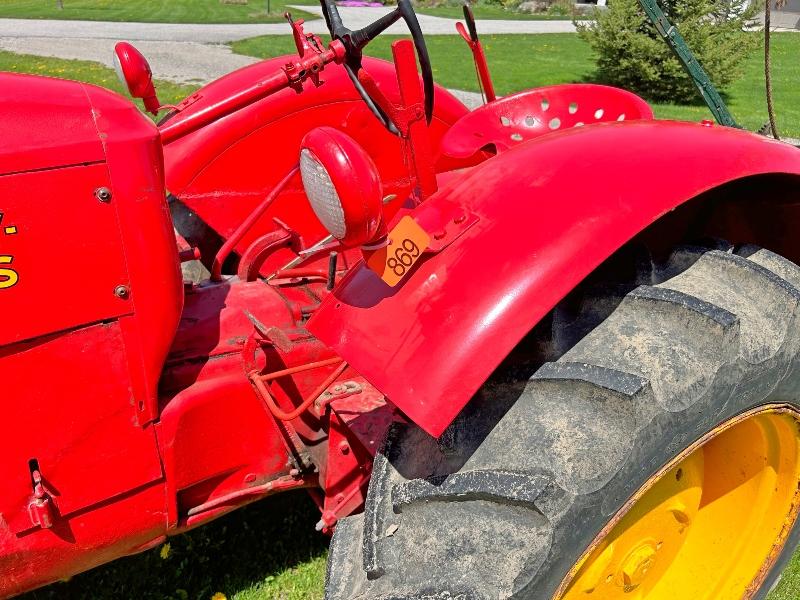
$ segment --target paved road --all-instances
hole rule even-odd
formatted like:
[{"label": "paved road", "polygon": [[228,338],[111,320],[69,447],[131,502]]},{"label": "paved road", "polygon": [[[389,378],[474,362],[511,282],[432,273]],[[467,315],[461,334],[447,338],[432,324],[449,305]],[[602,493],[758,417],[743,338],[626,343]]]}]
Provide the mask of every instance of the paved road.
[{"label": "paved road", "polygon": [[[157,79],[181,83],[206,83],[234,70],[257,61],[255,58],[234,54],[228,46],[220,44],[205,44],[194,42],[150,41],[135,41],[136,47],[140,49],[147,58]],[[32,37],[2,37],[0,41],[0,49],[23,54],[93,61],[112,67],[115,39],[95,39]]]},{"label": "paved road", "polygon": [[[257,24],[203,25],[134,23],[9,19],[0,19],[0,49],[32,55],[96,61],[112,67],[113,47],[117,40],[133,41],[149,59],[156,78],[182,83],[194,82],[205,83],[233,70],[252,63],[255,59],[234,54],[224,43],[260,35],[285,35],[291,33],[287,24]],[[486,21],[478,21],[479,30],[486,33],[537,33],[574,32],[574,27],[570,21]],[[386,8],[340,8],[344,21],[353,28],[364,26],[390,10]],[[421,15],[420,24],[427,34],[455,34],[455,20]],[[328,33],[323,20],[310,18],[306,26],[307,30],[321,34]],[[321,8],[317,6],[295,6],[305,11],[321,17]],[[389,33],[402,33],[406,31],[404,24],[397,23],[389,29]]]}]

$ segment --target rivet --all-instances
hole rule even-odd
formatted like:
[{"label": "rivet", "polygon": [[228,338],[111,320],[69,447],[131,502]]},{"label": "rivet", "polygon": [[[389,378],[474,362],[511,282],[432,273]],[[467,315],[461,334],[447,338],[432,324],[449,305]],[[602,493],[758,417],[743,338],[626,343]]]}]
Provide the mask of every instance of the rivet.
[{"label": "rivet", "polygon": [[341,441],[339,445],[339,449],[342,454],[345,455],[349,454],[350,450],[349,444],[345,441]]},{"label": "rivet", "polygon": [[454,224],[458,224],[463,223],[466,219],[466,215],[462,215],[464,214],[458,216],[453,219]]},{"label": "rivet", "polygon": [[106,187],[100,187],[95,190],[94,194],[97,199],[102,202],[107,203],[111,201],[112,197],[112,193],[110,189]]},{"label": "rivet", "polygon": [[434,233],[434,239],[439,240],[443,239],[446,235],[446,231],[442,230]]},{"label": "rivet", "polygon": [[118,298],[123,299],[127,299],[130,295],[130,290],[128,286],[124,285],[119,285],[114,289],[114,293]]},{"label": "rivet", "polygon": [[249,473],[245,476],[244,481],[246,483],[251,483],[255,481],[256,477],[257,476],[253,473]]}]

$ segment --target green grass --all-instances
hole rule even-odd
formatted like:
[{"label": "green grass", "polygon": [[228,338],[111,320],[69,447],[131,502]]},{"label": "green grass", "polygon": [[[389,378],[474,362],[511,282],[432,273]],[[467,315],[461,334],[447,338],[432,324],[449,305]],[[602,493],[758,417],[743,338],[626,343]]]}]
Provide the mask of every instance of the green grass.
[{"label": "green grass", "polygon": [[[592,51],[580,38],[571,34],[543,34],[526,36],[502,35],[486,35],[482,37],[497,91],[502,95],[530,87],[569,82],[592,81],[594,69]],[[796,58],[800,53],[800,36],[792,33],[775,33],[773,37],[773,85],[780,133],[793,137],[800,137],[800,64]],[[762,50],[758,50],[746,61],[744,77],[730,87],[727,93],[728,105],[736,119],[748,129],[757,129],[767,121],[763,80]],[[455,36],[427,36],[427,41],[436,80],[446,87],[478,91],[469,52],[464,41]],[[267,36],[234,42],[233,47],[236,52],[256,56],[272,56],[292,51],[292,42],[288,36]],[[704,104],[686,106],[655,103],[653,107],[658,118],[698,121],[712,116]],[[390,44],[396,38],[385,36],[376,39],[368,48],[366,53],[383,58],[390,58]]]},{"label": "green grass", "polygon": [[[92,83],[118,92],[128,96],[114,70],[96,62],[49,58],[17,54],[0,50],[0,71],[37,74]],[[195,90],[196,86],[183,85],[162,81],[155,81],[160,99],[164,104],[176,104]]]},{"label": "green grass", "polygon": [[[64,10],[57,9],[56,0],[0,0],[0,18],[51,19],[167,23],[265,23],[282,21],[286,3],[297,4],[316,4],[315,0],[269,0],[271,12],[267,13],[267,0],[249,0],[248,5],[224,4],[219,0],[63,0]],[[295,11],[298,16],[307,16]]]},{"label": "green grass", "polygon": [[[220,0],[64,0],[64,10],[57,9],[56,0],[0,0],[0,17],[18,18],[83,20],[174,23],[260,23],[280,21],[286,4],[317,5],[317,0],[270,0],[270,12],[267,14],[267,0],[249,0],[247,5],[222,4]],[[570,20],[569,16],[524,13],[506,9],[498,5],[478,3],[473,6],[473,11],[477,19]],[[463,18],[460,2],[434,7],[418,7],[418,13],[449,18]]]},{"label": "green grass", "polygon": [[[572,16],[520,12],[503,8],[501,6],[494,4],[477,3],[472,6],[472,10],[476,19],[503,20],[571,20]],[[463,10],[460,2],[433,7],[419,6],[415,7],[416,12],[427,15],[446,18],[458,19],[463,20]]]},{"label": "green grass", "polygon": [[800,548],[795,553],[790,562],[784,570],[779,584],[768,596],[767,600],[798,600],[800,597]]}]

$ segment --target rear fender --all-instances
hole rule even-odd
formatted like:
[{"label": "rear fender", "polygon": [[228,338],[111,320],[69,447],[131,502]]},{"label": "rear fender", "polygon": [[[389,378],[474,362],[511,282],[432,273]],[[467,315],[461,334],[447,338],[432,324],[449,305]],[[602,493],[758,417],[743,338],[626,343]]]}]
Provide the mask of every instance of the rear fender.
[{"label": "rear fender", "polygon": [[309,323],[308,329],[340,354],[421,428],[438,438],[506,355],[551,309],[604,260],[653,222],[699,194],[740,178],[769,173],[800,174],[800,152],[791,146],[739,130],[665,121],[606,123],[550,134],[518,146],[470,170],[412,212],[419,224],[435,221],[438,214],[464,213],[476,222],[442,250],[423,259],[397,288],[391,289],[362,264],[353,270],[326,300]]}]

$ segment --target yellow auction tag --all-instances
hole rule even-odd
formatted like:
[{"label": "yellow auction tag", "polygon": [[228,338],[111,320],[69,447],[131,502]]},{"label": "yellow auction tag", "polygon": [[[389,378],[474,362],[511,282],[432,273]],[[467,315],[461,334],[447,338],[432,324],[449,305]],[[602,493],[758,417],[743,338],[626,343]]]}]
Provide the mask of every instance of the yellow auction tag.
[{"label": "yellow auction tag", "polygon": [[430,242],[430,235],[409,216],[404,216],[388,235],[388,245],[370,253],[366,261],[368,267],[380,276],[383,281],[392,287],[396,286],[410,270],[419,259]]}]

